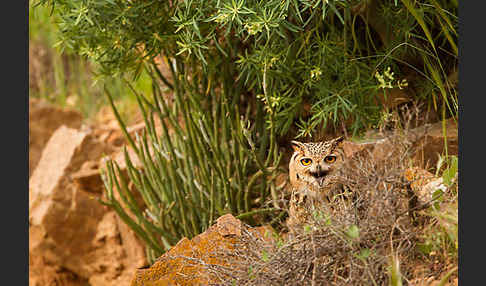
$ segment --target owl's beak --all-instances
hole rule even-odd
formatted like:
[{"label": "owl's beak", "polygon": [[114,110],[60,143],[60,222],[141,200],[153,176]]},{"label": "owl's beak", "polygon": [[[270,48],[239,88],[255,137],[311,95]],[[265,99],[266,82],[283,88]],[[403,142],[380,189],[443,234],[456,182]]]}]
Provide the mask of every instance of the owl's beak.
[{"label": "owl's beak", "polygon": [[322,187],[324,185],[325,177],[326,176],[320,176],[322,177],[317,177],[316,180],[317,184],[318,182],[319,187]]},{"label": "owl's beak", "polygon": [[315,179],[319,187],[322,187],[324,183],[325,178],[328,173],[328,169],[322,168],[322,166],[317,164],[316,169],[312,170],[310,173]]}]

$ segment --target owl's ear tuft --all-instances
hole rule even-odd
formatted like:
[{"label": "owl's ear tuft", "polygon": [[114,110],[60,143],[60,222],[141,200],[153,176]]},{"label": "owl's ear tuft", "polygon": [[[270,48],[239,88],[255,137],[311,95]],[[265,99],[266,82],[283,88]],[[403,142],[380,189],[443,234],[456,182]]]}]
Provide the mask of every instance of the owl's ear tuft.
[{"label": "owl's ear tuft", "polygon": [[339,137],[338,137],[332,140],[332,144],[333,148],[335,148],[339,146],[343,143],[344,139],[344,138],[345,137],[341,136]]},{"label": "owl's ear tuft", "polygon": [[291,143],[291,145],[295,152],[300,152],[298,153],[304,154],[304,143],[298,141],[292,140]]}]

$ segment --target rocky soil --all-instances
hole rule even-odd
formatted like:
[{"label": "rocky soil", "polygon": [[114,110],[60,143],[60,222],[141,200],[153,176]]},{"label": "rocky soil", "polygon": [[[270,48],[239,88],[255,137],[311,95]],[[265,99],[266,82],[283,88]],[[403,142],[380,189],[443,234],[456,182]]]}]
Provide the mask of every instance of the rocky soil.
[{"label": "rocky soil", "polygon": [[[155,264],[148,268],[143,245],[133,232],[117,216],[115,212],[104,206],[97,200],[102,197],[103,187],[100,172],[102,157],[106,155],[117,158],[122,168],[123,164],[120,148],[125,142],[114,118],[105,118],[102,124],[91,126],[83,124],[83,118],[77,111],[61,109],[35,99],[29,100],[29,266],[29,286],[59,285],[129,285],[134,286],[149,285],[207,285],[218,282],[218,271],[222,271],[235,262],[219,258],[213,254],[222,250],[231,252],[243,234],[249,234],[265,242],[272,242],[266,233],[272,229],[266,227],[250,228],[229,214],[221,217],[205,232],[191,239],[184,238],[168,252],[159,258]],[[423,166],[435,166],[438,159],[437,153],[443,153],[444,142],[448,142],[448,154],[458,154],[457,125],[450,119],[445,124],[447,132],[445,139],[441,122],[420,127],[412,131],[415,163],[423,168],[411,168],[405,176],[412,183],[412,188],[420,204],[430,200],[431,193],[443,182],[424,169]],[[389,139],[384,138],[358,144],[347,141],[344,147],[347,155],[367,149],[377,157],[383,156],[389,146]],[[131,133],[137,132],[143,128],[143,124],[136,124],[129,128]]]},{"label": "rocky soil", "polygon": [[116,214],[98,201],[101,196],[103,186],[99,170],[100,159],[105,154],[116,154],[123,139],[120,130],[108,127],[111,124],[104,124],[102,128],[83,125],[81,115],[75,111],[61,109],[31,98],[29,106],[30,110],[29,142],[30,147],[29,212],[29,271],[30,285],[128,285],[134,270],[146,264],[144,247],[132,231],[118,218]]}]

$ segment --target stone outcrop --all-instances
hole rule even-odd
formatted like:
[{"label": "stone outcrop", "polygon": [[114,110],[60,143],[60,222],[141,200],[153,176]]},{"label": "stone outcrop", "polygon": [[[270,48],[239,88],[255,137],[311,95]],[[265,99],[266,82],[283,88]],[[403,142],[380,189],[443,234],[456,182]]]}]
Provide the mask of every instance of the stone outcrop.
[{"label": "stone outcrop", "polygon": [[417,198],[417,207],[421,207],[428,206],[433,200],[434,193],[438,190],[445,192],[447,190],[447,186],[444,185],[442,177],[437,177],[431,173],[423,169],[417,167],[413,167],[406,170],[404,174],[404,178],[410,183],[410,189]]},{"label": "stone outcrop", "polygon": [[395,108],[401,104],[411,101],[411,99],[410,94],[409,96],[410,91],[405,92],[405,90],[404,89],[396,88],[391,88],[393,89],[388,89],[387,88],[386,93],[383,91],[379,92],[376,98],[378,102],[388,109],[392,109]]},{"label": "stone outcrop", "polygon": [[443,122],[437,122],[437,123],[417,128],[417,133],[423,132],[425,129],[425,134],[416,141],[413,147],[415,151],[414,158],[416,165],[427,167],[435,167],[439,158],[437,154],[445,154],[446,148],[449,155],[458,155],[458,123],[451,118]]},{"label": "stone outcrop", "polygon": [[270,239],[264,238],[266,230],[271,231],[268,227],[248,228],[242,224],[242,222],[231,215],[231,213],[218,218],[216,224],[212,226],[206,231],[190,240],[185,237],[167,252],[160,257],[150,268],[137,270],[134,277],[131,282],[130,286],[150,286],[173,285],[216,285],[221,282],[216,274],[208,270],[212,266],[231,266],[232,261],[223,256],[217,254],[223,252],[228,253],[233,251],[244,231],[250,231],[253,235],[258,236],[267,241]]},{"label": "stone outcrop", "polygon": [[65,125],[70,128],[79,129],[82,124],[82,116],[78,111],[56,107],[40,99],[30,98],[29,101],[29,177],[31,176],[41,156],[43,148],[51,136],[61,125]]},{"label": "stone outcrop", "polygon": [[[428,124],[408,131],[405,135],[405,139],[412,143],[413,156],[414,165],[423,167],[427,169],[436,167],[437,162],[440,154],[445,154],[446,147],[448,155],[458,155],[458,129],[457,124],[452,118],[443,122],[439,122],[432,124]],[[359,143],[348,141],[344,141],[343,146],[344,152],[348,158],[356,153],[367,151],[371,152],[371,157],[377,160],[383,159],[387,156],[395,149],[393,144],[402,139],[391,137],[382,137]]]},{"label": "stone outcrop", "polygon": [[[243,233],[250,232],[263,238],[266,228],[249,228],[231,215],[222,216],[205,232],[190,240],[185,238],[158,259],[151,268],[135,270],[147,264],[143,245],[129,227],[111,210],[97,200],[102,197],[103,185],[100,174],[102,154],[110,154],[123,170],[127,169],[123,153],[118,148],[124,144],[123,134],[114,123],[91,131],[87,126],[80,131],[82,119],[80,113],[55,108],[35,100],[31,100],[30,124],[29,195],[29,277],[31,286],[44,285],[133,285],[204,285],[221,283],[217,276],[209,269],[213,266],[231,266],[232,261],[214,254],[222,251],[231,253],[238,244]],[[412,130],[407,136],[413,145],[415,164],[422,167],[409,169],[404,175],[421,205],[431,200],[433,192],[443,187],[442,180],[425,170],[425,166],[435,166],[439,154],[444,153],[444,142],[447,142],[448,153],[457,155],[458,149],[457,125],[450,119],[445,122],[446,136],[441,122]],[[344,142],[344,151],[348,157],[364,151],[370,152],[373,158],[383,158],[392,149],[393,139],[379,138],[362,143]],[[139,133],[145,126],[141,122],[128,128],[130,134]],[[143,167],[133,150],[127,148],[135,167]],[[285,186],[288,175],[282,174],[277,181],[277,186]]]},{"label": "stone outcrop", "polygon": [[[110,210],[99,202],[96,195],[99,191],[97,184],[75,183],[81,177],[80,172],[91,167],[86,162],[97,161],[103,153],[111,151],[108,146],[94,137],[90,131],[81,131],[62,126],[54,133],[46,144],[37,167],[30,178],[29,187],[29,253],[31,258],[29,270],[30,286],[41,285],[46,281],[64,281],[67,276],[73,281],[87,282],[91,285],[128,285],[130,270],[146,264],[144,249],[132,231]],[[41,276],[51,270],[53,277],[49,278]],[[75,285],[67,282],[57,285]]]}]

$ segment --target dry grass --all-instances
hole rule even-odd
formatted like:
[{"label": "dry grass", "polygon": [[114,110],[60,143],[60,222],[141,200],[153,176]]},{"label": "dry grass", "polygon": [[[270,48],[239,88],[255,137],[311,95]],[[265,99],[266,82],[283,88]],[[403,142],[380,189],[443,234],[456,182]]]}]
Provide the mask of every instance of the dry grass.
[{"label": "dry grass", "polygon": [[[433,280],[439,280],[457,265],[457,255],[444,250],[452,248],[446,245],[434,245],[445,252],[425,253],[417,246],[426,244],[431,235],[444,235],[444,219],[425,214],[431,210],[414,204],[414,196],[402,174],[408,167],[412,144],[407,139],[407,133],[388,138],[392,147],[379,159],[373,159],[371,151],[365,149],[347,163],[342,170],[341,177],[345,191],[330,198],[330,202],[314,210],[312,219],[298,235],[276,236],[273,244],[253,236],[249,232],[244,233],[240,243],[235,248],[236,252],[218,253],[234,263],[231,268],[215,267],[209,268],[227,285],[413,285],[413,279],[426,277]],[[450,201],[441,200],[443,205],[450,205]],[[454,225],[454,221],[448,220],[448,225]],[[454,278],[456,271],[447,279]]]}]

